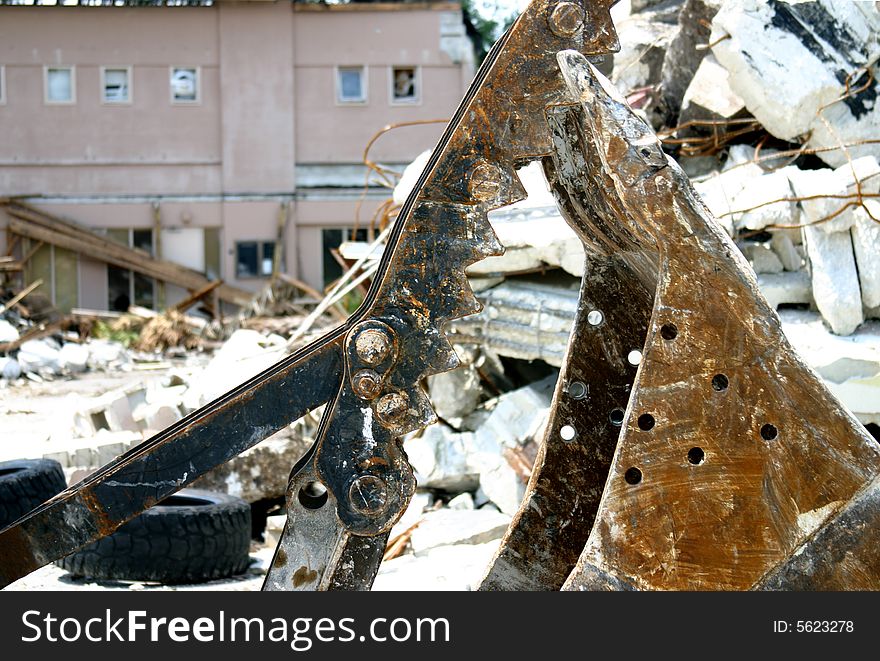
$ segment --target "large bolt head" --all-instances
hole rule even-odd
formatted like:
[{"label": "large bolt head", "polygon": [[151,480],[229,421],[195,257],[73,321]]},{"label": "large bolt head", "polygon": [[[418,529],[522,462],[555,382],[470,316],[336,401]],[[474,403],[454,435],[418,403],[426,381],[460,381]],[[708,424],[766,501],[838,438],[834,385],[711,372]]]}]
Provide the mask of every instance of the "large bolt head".
[{"label": "large bolt head", "polygon": [[385,394],[376,404],[376,413],[380,422],[386,426],[394,426],[400,423],[408,411],[409,404],[408,399],[404,393],[399,393],[398,392]]},{"label": "large bolt head", "polygon": [[352,378],[352,387],[355,393],[363,399],[372,400],[380,394],[382,387],[382,379],[374,370],[364,369],[355,373]]},{"label": "large bolt head", "polygon": [[500,173],[498,169],[489,163],[485,162],[477,163],[471,172],[469,183],[469,191],[472,197],[480,202],[490,202],[497,199],[500,193],[501,184],[500,181]]},{"label": "large bolt head", "polygon": [[366,364],[372,366],[380,364],[387,358],[391,351],[392,347],[392,340],[384,331],[374,328],[370,328],[361,332],[355,339],[355,348],[358,358]]},{"label": "large bolt head", "polygon": [[549,24],[552,32],[556,35],[563,38],[569,38],[575,35],[582,27],[584,22],[585,16],[583,8],[572,2],[562,2],[554,8],[549,19]]},{"label": "large bolt head", "polygon": [[388,496],[385,481],[375,476],[367,475],[356,478],[352,483],[349,489],[349,501],[353,509],[364,515],[372,516],[382,513],[388,506]]}]

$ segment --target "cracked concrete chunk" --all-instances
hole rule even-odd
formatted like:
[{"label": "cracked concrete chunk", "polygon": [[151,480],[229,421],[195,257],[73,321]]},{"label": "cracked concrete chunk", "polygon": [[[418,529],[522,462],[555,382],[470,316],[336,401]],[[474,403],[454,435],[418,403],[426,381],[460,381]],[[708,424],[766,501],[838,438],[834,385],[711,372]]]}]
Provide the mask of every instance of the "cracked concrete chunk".
[{"label": "cracked concrete chunk", "polygon": [[803,259],[796,249],[794,244],[787,231],[777,231],[773,233],[770,243],[771,247],[783,265],[785,271],[799,271],[803,266]]},{"label": "cracked concrete chunk", "polygon": [[502,538],[512,518],[505,514],[488,510],[462,510],[442,509],[424,514],[419,525],[412,533],[411,544],[414,554],[418,556],[435,547],[462,544],[479,544]]},{"label": "cracked concrete chunk", "polygon": [[797,168],[790,166],[749,179],[740,191],[734,195],[732,206],[737,213],[733,215],[735,227],[756,230],[763,229],[769,225],[796,225],[801,221],[797,203],[791,200],[793,193],[789,178]]},{"label": "cracked concrete chunk", "polygon": [[[874,102],[880,83],[876,78],[861,92],[838,102],[846,90],[847,76],[861,71],[880,57],[880,12],[874,3],[839,2],[832,0],[808,2],[739,0],[724,3],[712,21],[712,53],[730,74],[730,86],[744,101],[747,108],[772,135],[790,141],[809,133],[808,147],[832,147],[880,134],[880,106]],[[847,163],[847,157],[840,149],[818,153],[821,159],[835,167]],[[855,157],[872,153],[874,145],[852,146],[851,153]],[[853,90],[867,83],[863,74],[849,82]]]},{"label": "cracked concrete chunk", "polygon": [[757,274],[775,274],[780,273],[784,270],[782,262],[774,252],[767,246],[761,243],[748,243],[742,246],[742,251],[747,258]]},{"label": "cracked concrete chunk", "polygon": [[482,544],[468,544],[449,546],[442,546],[430,549],[420,556],[404,555],[381,564],[372,589],[376,591],[465,591],[474,590],[478,587],[486,568],[500,544],[500,539]]},{"label": "cracked concrete chunk", "polygon": [[[856,262],[857,263],[863,303],[866,308],[873,308],[880,307],[880,224],[868,216],[863,209],[858,209],[855,213],[857,219],[851,231]],[[874,218],[880,219],[880,204],[875,200],[867,200],[866,203],[872,211]]]},{"label": "cracked concrete chunk", "polygon": [[731,120],[741,114],[745,108],[744,100],[730,88],[727,71],[713,56],[707,55],[701,62],[682,99],[679,125],[695,120],[708,121]]},{"label": "cracked concrete chunk", "polygon": [[810,225],[804,229],[808,254],[811,262],[813,295],[818,308],[834,333],[840,335],[850,335],[863,321],[861,294],[850,232],[837,232],[830,234]]}]

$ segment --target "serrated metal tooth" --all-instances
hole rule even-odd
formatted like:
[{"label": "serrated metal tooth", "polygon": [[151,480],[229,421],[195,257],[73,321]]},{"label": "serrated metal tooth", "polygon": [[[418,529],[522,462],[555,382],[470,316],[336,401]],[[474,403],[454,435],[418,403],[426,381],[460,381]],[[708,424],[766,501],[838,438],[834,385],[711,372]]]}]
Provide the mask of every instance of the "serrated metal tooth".
[{"label": "serrated metal tooth", "polygon": [[433,354],[430,355],[428,365],[423,375],[425,377],[453,370],[458,367],[461,363],[460,359],[453,347],[442,331],[438,331],[438,335],[433,348]]},{"label": "serrated metal tooth", "polygon": [[452,269],[448,272],[438,287],[439,299],[432,310],[432,322],[440,324],[472,314],[480,312],[483,306],[477,299],[463,270]]},{"label": "serrated metal tooth", "polygon": [[402,436],[410,432],[418,430],[437,422],[438,418],[432,406],[428,397],[420,385],[417,384],[413,387],[403,391],[407,396],[409,405],[406,417],[392,430],[395,436]]}]

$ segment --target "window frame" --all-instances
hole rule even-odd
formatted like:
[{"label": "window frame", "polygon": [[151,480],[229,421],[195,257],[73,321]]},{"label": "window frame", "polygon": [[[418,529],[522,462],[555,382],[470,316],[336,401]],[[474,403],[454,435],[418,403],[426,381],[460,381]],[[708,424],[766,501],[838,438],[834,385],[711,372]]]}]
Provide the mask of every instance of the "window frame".
[{"label": "window frame", "polygon": [[[201,66],[195,65],[173,65],[169,67],[169,96],[171,105],[192,106],[202,104],[202,70]],[[173,86],[173,78],[176,70],[194,70],[196,79],[195,82],[195,100],[184,100],[176,99]]]},{"label": "window frame", "polygon": [[[77,97],[76,90],[76,69],[75,65],[43,65],[43,77],[44,105],[75,105]],[[61,101],[49,99],[49,70],[66,70],[70,71],[70,79],[71,95],[70,99]]]},{"label": "window frame", "polygon": [[[334,68],[334,98],[336,106],[364,106],[369,104],[369,67],[364,64],[359,65],[336,65]],[[342,88],[340,74],[341,70],[352,70],[359,69],[362,75],[361,81],[362,85],[362,98],[358,100],[343,100],[341,97]]]},{"label": "window frame", "polygon": [[[268,239],[255,239],[239,240],[235,241],[233,246],[235,277],[238,280],[248,280],[263,279],[271,277],[275,266],[274,262],[275,248],[277,241],[276,237]],[[256,244],[257,274],[242,274],[239,269],[239,245]],[[262,273],[262,267],[264,262],[267,257],[271,259],[271,265],[272,267],[268,273]],[[264,251],[265,245],[270,243],[274,245],[271,254],[267,256]],[[283,257],[282,264],[278,267],[283,271]]]},{"label": "window frame", "polygon": [[[422,105],[422,67],[418,65],[407,65],[400,64],[389,66],[388,70],[389,88],[389,104],[393,106],[418,106]],[[395,69],[410,69],[414,70],[415,76],[415,93],[412,100],[399,100],[395,99],[395,79]]]},{"label": "window frame", "polygon": [[[122,105],[132,105],[133,101],[133,67],[129,65],[122,65],[118,66],[101,66],[99,79],[101,100],[102,105],[109,105],[113,106]],[[116,100],[108,100],[106,96],[106,75],[107,71],[119,71],[122,70],[126,71],[127,81],[127,97],[124,101]]]}]

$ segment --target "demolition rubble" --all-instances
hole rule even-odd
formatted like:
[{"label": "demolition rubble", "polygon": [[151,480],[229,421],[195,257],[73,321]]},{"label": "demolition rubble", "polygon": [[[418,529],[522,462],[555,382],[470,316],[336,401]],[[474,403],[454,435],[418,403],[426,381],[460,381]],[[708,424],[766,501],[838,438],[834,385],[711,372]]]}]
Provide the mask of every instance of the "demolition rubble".
[{"label": "demolition rubble", "polygon": [[[835,394],[875,436],[880,435],[880,115],[874,66],[880,54],[880,14],[863,3],[769,3],[758,0],[624,0],[614,9],[622,50],[598,65],[657,130],[670,154],[680,162],[703,201],[752,266],[760,289],[778,313],[787,338]],[[404,448],[416,473],[419,491],[392,531],[374,589],[471,589],[479,582],[523,496],[542,437],[576,309],[584,263],[583,245],[561,215],[538,163],[518,171],[529,198],[490,214],[490,220],[507,253],[471,265],[467,275],[485,310],[450,324],[450,337],[463,363],[458,370],[429,377],[425,385],[440,421],[404,438]],[[373,244],[343,243],[339,253],[353,268],[326,297],[277,317],[244,316],[231,336],[212,334],[217,325],[201,317],[133,310],[123,319],[90,318],[112,335],[134,330],[139,340],[127,343],[85,335],[70,320],[32,317],[27,297],[0,299],[0,403],[10,391],[94,371],[126,371],[136,375],[123,386],[85,399],[72,394],[69,419],[26,447],[4,442],[0,458],[43,457],[60,461],[70,482],[77,480],[281,359],[302,342],[339,321],[338,300],[370,278],[381,256],[382,232]],[[264,569],[283,528],[288,470],[306,450],[321,418],[318,410],[200,479],[195,486],[240,496],[267,515],[258,565]],[[392,195],[398,205],[405,200],[429,158],[425,152],[406,169]]]}]

